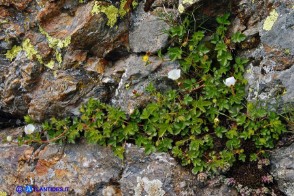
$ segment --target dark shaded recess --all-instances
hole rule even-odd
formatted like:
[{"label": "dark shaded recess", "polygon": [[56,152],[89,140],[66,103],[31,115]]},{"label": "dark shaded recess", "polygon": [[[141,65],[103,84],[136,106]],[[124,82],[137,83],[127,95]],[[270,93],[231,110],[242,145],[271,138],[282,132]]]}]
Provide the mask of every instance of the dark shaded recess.
[{"label": "dark shaded recess", "polygon": [[277,182],[275,180],[273,183],[267,184],[263,184],[262,181],[262,176],[265,176],[270,175],[270,166],[263,166],[262,169],[258,169],[258,163],[256,162],[249,161],[250,154],[256,152],[257,150],[255,144],[251,141],[247,141],[247,142],[242,144],[241,148],[243,148],[246,155],[246,162],[238,161],[237,160],[226,174],[226,177],[235,179],[237,183],[239,183],[243,185],[243,187],[247,186],[247,187],[255,189],[260,188],[264,186],[274,191],[277,196],[285,196],[285,194],[279,190]]},{"label": "dark shaded recess", "polygon": [[91,196],[102,195],[103,188],[106,187],[107,183],[103,182],[96,184],[92,190],[88,190],[85,195],[87,196]]},{"label": "dark shaded recess", "polygon": [[162,77],[162,78],[157,79],[153,82],[156,89],[158,91],[161,93],[165,93],[170,90],[177,89],[178,89],[178,86],[176,82],[166,77]]},{"label": "dark shaded recess", "polygon": [[4,112],[0,110],[0,129],[10,127],[16,127],[24,124],[23,121],[23,119],[19,118],[16,117],[8,113]]},{"label": "dark shaded recess", "polygon": [[122,58],[123,57],[128,56],[129,52],[127,48],[124,46],[120,46],[116,48],[111,51],[105,55],[104,59],[108,61],[116,61]]},{"label": "dark shaded recess", "polygon": [[218,25],[215,19],[216,17],[225,13],[230,13],[233,18],[236,14],[237,16],[238,5],[240,1],[241,0],[205,0],[195,4],[189,8],[187,9],[186,13],[191,13],[193,14],[195,19],[197,19],[197,25],[203,24],[200,26],[203,27],[213,32],[214,32]]},{"label": "dark shaded recess", "polygon": [[144,11],[147,12],[151,10],[152,4],[156,1],[154,0],[146,0],[146,1],[144,5]]}]

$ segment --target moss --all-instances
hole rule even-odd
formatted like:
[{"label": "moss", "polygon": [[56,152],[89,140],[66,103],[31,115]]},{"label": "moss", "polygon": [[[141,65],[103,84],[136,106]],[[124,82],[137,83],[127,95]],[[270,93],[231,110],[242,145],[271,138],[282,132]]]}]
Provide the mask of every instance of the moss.
[{"label": "moss", "polygon": [[5,57],[11,61],[13,60],[22,49],[22,47],[20,46],[13,46],[12,49],[7,51],[5,55],[7,56]]},{"label": "moss", "polygon": [[263,26],[263,29],[267,31],[271,30],[279,15],[276,10],[272,10],[270,14],[266,19]]},{"label": "moss", "polygon": [[106,15],[108,19],[107,25],[111,27],[113,27],[117,21],[117,17],[119,16],[119,11],[116,7],[112,5],[108,6],[106,6],[98,5],[100,4],[96,1],[92,9],[91,13],[94,14],[102,13],[106,14]]}]

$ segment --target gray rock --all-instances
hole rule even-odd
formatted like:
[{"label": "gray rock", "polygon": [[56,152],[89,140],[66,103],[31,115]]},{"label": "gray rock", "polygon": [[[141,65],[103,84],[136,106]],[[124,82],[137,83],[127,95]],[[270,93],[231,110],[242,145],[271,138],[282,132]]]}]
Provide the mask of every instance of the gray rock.
[{"label": "gray rock", "polygon": [[286,70],[279,73],[277,78],[282,81],[283,86],[286,88],[286,92],[283,96],[284,103],[285,102],[287,102],[294,103],[294,67],[293,64],[291,68]]},{"label": "gray rock", "polygon": [[[244,77],[248,80],[248,100],[260,100],[268,102],[271,105],[281,109],[290,103],[290,104],[294,102],[293,81],[293,75],[294,55],[293,51],[294,47],[294,43],[292,38],[294,34],[293,23],[293,18],[294,12],[288,4],[289,2],[278,0],[279,4],[277,2],[278,7],[273,7],[272,10],[276,10],[278,14],[277,20],[273,24],[272,29],[264,29],[264,24],[268,17],[263,18],[251,12],[263,3],[261,2],[258,4],[249,4],[248,1],[246,5],[247,7],[242,10],[248,14],[252,14],[249,20],[253,21],[247,23],[247,28],[245,32],[247,35],[251,35],[252,33],[256,33],[256,29],[260,29],[258,30],[260,37],[260,42],[259,46],[251,50],[245,52],[246,56],[254,60],[252,62],[247,68],[247,72]],[[261,13],[266,13],[262,8],[261,8]]]},{"label": "gray rock", "polygon": [[122,108],[125,112],[131,113],[136,107],[140,105],[144,105],[146,102],[150,101],[150,97],[148,95],[145,91],[145,89],[151,82],[155,84],[158,83],[159,90],[169,89],[172,83],[164,82],[167,78],[167,75],[170,70],[180,67],[177,62],[162,61],[160,58],[152,56],[149,57],[149,63],[143,61],[141,56],[131,55],[127,58],[122,60],[117,61],[114,65],[114,69],[124,71],[120,81],[114,97],[111,102],[116,106]]},{"label": "gray rock", "polygon": [[274,177],[277,182],[280,189],[282,191],[287,195],[290,196],[294,195],[294,144],[291,145],[291,146],[278,149],[274,150],[275,151],[271,153],[271,173]]},{"label": "gray rock", "polygon": [[294,41],[293,37],[294,33],[294,10],[286,7],[282,5],[277,9],[278,17],[273,26],[271,30],[267,31],[265,31],[262,27],[260,32],[261,36],[261,40],[263,44],[266,44],[273,47],[277,47],[290,50],[293,55],[294,55]]},{"label": "gray rock", "polygon": [[165,21],[158,17],[149,13],[145,13],[143,9],[144,4],[140,3],[137,10],[132,17],[132,22],[133,26],[130,32],[129,37],[129,41],[131,50],[136,53],[145,52],[149,52],[154,53],[160,49],[164,48],[167,45],[168,41],[168,34],[163,31],[169,30],[169,26]]},{"label": "gray rock", "polygon": [[[58,193],[62,195],[102,195],[107,196],[136,195],[163,196],[192,195],[200,195],[231,196],[236,195],[236,191],[224,185],[218,180],[207,180],[207,182],[199,182],[196,176],[186,169],[182,167],[167,153],[154,153],[150,155],[145,155],[144,150],[130,144],[126,144],[125,158],[123,161],[114,155],[112,151],[109,147],[104,147],[82,143],[70,145],[59,145],[55,144],[43,145],[37,148],[26,146],[20,146],[13,144],[3,144],[1,139],[0,148],[0,190],[5,192],[9,195],[15,195],[17,186],[31,185],[41,187],[46,187],[50,186],[68,188],[69,192]],[[5,137],[11,134],[14,140],[23,133],[23,127],[15,129],[5,129],[0,132],[0,137]],[[54,195],[57,193],[47,191],[46,195]]]}]

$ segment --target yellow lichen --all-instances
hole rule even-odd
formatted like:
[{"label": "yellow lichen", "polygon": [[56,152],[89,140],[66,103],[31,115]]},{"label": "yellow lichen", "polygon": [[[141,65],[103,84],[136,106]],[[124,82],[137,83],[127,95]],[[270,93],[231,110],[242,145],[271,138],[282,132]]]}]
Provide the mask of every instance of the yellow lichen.
[{"label": "yellow lichen", "polygon": [[59,66],[62,62],[62,57],[61,53],[56,50],[55,53],[56,60],[59,64]]},{"label": "yellow lichen", "polygon": [[6,58],[8,58],[11,62],[12,60],[12,59],[16,57],[19,52],[23,50],[25,53],[28,59],[32,60],[35,56],[40,63],[43,63],[42,57],[41,56],[37,51],[32,44],[31,45],[30,39],[25,39],[22,44],[21,46],[13,46],[13,48],[6,53]]},{"label": "yellow lichen", "polygon": [[129,10],[125,10],[125,6],[127,2],[127,0],[122,0],[120,4],[119,12],[119,16],[122,18],[126,15]]},{"label": "yellow lichen", "polygon": [[194,2],[194,0],[183,0],[183,4],[187,4],[192,5]]},{"label": "yellow lichen", "polygon": [[51,36],[40,26],[39,25],[39,29],[41,33],[41,34],[45,35],[46,38],[50,48],[54,49],[55,50],[55,54],[56,60],[59,64],[59,66],[62,62],[62,56],[60,52],[59,51],[60,49],[68,47],[71,42],[71,37],[69,36],[62,40],[62,39],[55,38]]},{"label": "yellow lichen", "polygon": [[55,64],[54,60],[51,59],[49,63],[48,63],[44,65],[50,69],[53,69],[54,68],[54,64]]},{"label": "yellow lichen", "polygon": [[98,3],[100,2],[95,1],[95,3],[92,9],[91,13],[93,14],[104,13],[107,17],[108,20],[107,23],[108,26],[113,27],[117,21],[117,17],[119,16],[119,11],[116,7],[112,5],[108,6],[103,6]]},{"label": "yellow lichen", "polygon": [[278,18],[279,15],[278,14],[276,10],[272,10],[270,14],[266,19],[263,26],[263,29],[267,31],[271,30],[274,24]]},{"label": "yellow lichen", "polygon": [[36,57],[40,63],[42,63],[42,59],[40,55],[38,54],[37,50],[35,50],[34,46],[31,44],[30,39],[25,39],[22,44],[22,48],[26,53],[26,57],[27,55],[28,59],[32,60],[34,56],[35,57]]},{"label": "yellow lichen", "polygon": [[5,57],[11,61],[13,60],[22,49],[22,47],[20,46],[13,46],[12,49],[7,51],[5,55],[7,56]]},{"label": "yellow lichen", "polygon": [[137,0],[133,0],[132,3],[133,8],[136,8],[138,5],[139,4]]},{"label": "yellow lichen", "polygon": [[71,37],[69,36],[62,40],[62,39],[55,38],[51,36],[40,26],[39,27],[40,33],[44,35],[45,35],[46,38],[48,42],[50,48],[56,49],[57,48],[61,49],[67,47],[71,42]]}]

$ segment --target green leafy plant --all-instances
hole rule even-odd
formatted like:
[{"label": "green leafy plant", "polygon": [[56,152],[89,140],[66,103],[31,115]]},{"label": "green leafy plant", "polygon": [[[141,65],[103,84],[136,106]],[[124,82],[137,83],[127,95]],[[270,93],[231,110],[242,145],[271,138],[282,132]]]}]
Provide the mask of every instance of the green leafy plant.
[{"label": "green leafy plant", "polygon": [[[173,45],[167,51],[170,59],[179,61],[184,75],[178,80],[179,88],[162,94],[151,84],[145,90],[153,97],[154,101],[128,115],[118,109],[97,100],[91,99],[80,108],[81,116],[70,119],[58,120],[54,118],[44,123],[42,132],[35,135],[35,139],[28,142],[43,142],[42,135],[47,135],[48,139],[46,141],[75,143],[78,138],[83,137],[90,143],[112,147],[116,155],[123,158],[125,142],[130,142],[144,148],[147,154],[157,151],[169,152],[180,161],[182,165],[191,165],[193,173],[208,171],[214,172],[225,171],[237,160],[244,161],[255,161],[264,154],[266,150],[274,147],[275,142],[286,129],[279,116],[275,113],[267,110],[257,103],[246,103],[245,94],[245,86],[247,82],[244,78],[244,66],[248,63],[247,59],[233,56],[226,42],[226,34],[227,28],[230,23],[228,13],[217,18],[218,27],[213,35],[205,37],[206,31],[194,31],[189,19],[185,19],[183,23],[170,29],[169,34],[173,40]],[[235,44],[244,40],[245,36],[240,33],[235,33],[231,39]],[[229,85],[224,83],[227,78],[234,78],[234,83]],[[248,146],[252,147],[248,151],[243,147]]]}]

